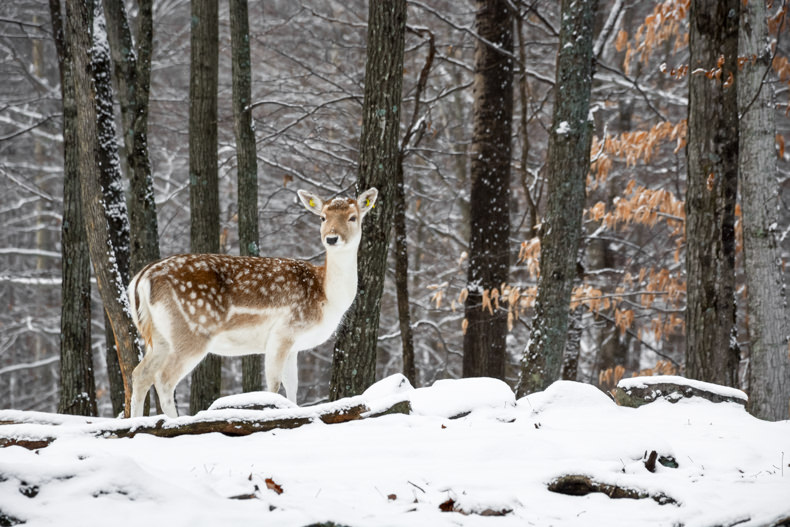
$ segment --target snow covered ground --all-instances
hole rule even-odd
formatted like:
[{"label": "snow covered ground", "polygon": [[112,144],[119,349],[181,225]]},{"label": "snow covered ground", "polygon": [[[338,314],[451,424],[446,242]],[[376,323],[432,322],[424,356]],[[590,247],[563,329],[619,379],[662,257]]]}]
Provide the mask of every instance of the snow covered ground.
[{"label": "snow covered ground", "polygon": [[[297,429],[255,433],[241,438],[215,434],[162,438],[141,434],[127,440],[95,437],[95,428],[120,421],[67,417],[0,410],[0,421],[27,416],[34,422],[48,416],[54,424],[0,424],[2,437],[48,435],[57,440],[35,452],[16,445],[0,449],[0,526],[23,520],[27,525],[134,526],[146,525],[189,526],[246,525],[300,526],[329,521],[348,526],[526,526],[662,526],[765,526],[790,517],[790,421],[771,423],[754,419],[737,403],[712,403],[695,397],[672,403],[662,399],[636,409],[619,407],[593,386],[564,381],[517,401],[505,383],[491,379],[445,380],[431,387],[413,390],[401,376],[390,377],[373,386],[362,398],[373,408],[394,397],[407,397],[412,402],[412,415],[391,415],[339,424],[313,423]],[[548,483],[567,474],[586,475],[596,483],[630,489],[649,497],[613,499],[601,493],[573,496],[548,491]],[[653,449],[661,459],[675,459],[677,468],[657,463],[654,472],[647,471],[644,460]],[[205,415],[232,415],[234,410],[223,409],[201,413]],[[286,408],[264,412],[298,411]]]}]

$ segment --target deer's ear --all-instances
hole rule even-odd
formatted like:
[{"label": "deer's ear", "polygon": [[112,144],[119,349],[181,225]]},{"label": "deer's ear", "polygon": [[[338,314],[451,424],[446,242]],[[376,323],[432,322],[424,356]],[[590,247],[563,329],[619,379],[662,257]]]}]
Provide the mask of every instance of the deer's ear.
[{"label": "deer's ear", "polygon": [[364,192],[358,196],[357,201],[360,211],[361,216],[365,216],[369,211],[375,207],[376,199],[377,201],[378,192],[375,187],[371,187],[371,188]]},{"label": "deer's ear", "polygon": [[297,193],[301,201],[307,210],[314,213],[314,214],[321,215],[323,206],[323,201],[317,196],[313,194],[303,190],[298,190]]}]

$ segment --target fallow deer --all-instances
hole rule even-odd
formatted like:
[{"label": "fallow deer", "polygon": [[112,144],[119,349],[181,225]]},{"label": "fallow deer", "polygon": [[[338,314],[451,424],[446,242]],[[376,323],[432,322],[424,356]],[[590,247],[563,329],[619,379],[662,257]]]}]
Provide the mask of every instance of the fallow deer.
[{"label": "fallow deer", "polygon": [[128,290],[133,319],[145,344],[145,356],[133,372],[131,416],[141,416],[147,391],[154,384],[164,413],[170,417],[178,416],[174,400],[174,388],[208,353],[229,356],[264,353],[267,389],[276,393],[283,384],[289,400],[296,402],[298,384],[297,367],[297,352],[318,346],[329,338],[354,300],[357,290],[357,253],[361,238],[362,219],[374,206],[378,193],[373,187],[354,199],[338,198],[325,202],[313,194],[300,190],[297,195],[308,210],[321,217],[321,240],[327,251],[324,266],[317,266],[303,260],[211,254],[189,254],[172,256],[148,265],[133,278]]}]

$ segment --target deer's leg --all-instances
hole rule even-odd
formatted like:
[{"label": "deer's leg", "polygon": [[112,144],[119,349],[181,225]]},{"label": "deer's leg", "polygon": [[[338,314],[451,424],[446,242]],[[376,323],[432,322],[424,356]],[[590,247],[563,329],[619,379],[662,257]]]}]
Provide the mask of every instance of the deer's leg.
[{"label": "deer's leg", "polygon": [[267,384],[267,390],[274,393],[278,393],[283,378],[283,374],[287,359],[293,343],[293,339],[286,337],[274,338],[276,337],[270,337],[265,356],[265,373]]},{"label": "deer's leg", "polygon": [[298,377],[297,351],[294,351],[289,353],[285,361],[282,379],[282,383],[285,389],[286,395],[289,400],[297,405]]},{"label": "deer's leg", "polygon": [[145,356],[133,371],[132,378],[132,397],[130,413],[130,417],[138,417],[143,416],[145,401],[151,387],[154,383],[158,372],[161,368],[164,358],[170,353],[170,347],[167,341],[160,336],[155,335],[152,343],[152,347],[146,350]]},{"label": "deer's leg", "polygon": [[188,340],[185,342],[181,342],[167,358],[158,370],[154,381],[163,412],[169,417],[176,418],[178,414],[176,409],[174,392],[177,385],[188,373],[194,369],[205,356],[205,343],[198,343]]},{"label": "deer's leg", "polygon": [[149,351],[138,365],[133,371],[132,376],[132,395],[131,402],[130,417],[141,417],[144,411],[145,399],[151,386],[153,385],[153,375],[149,367],[149,359],[151,352]]}]

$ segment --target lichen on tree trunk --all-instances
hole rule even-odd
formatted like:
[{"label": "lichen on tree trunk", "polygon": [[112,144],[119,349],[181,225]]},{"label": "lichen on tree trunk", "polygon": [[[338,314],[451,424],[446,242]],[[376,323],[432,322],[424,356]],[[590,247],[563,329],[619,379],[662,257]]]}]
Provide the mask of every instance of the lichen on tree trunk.
[{"label": "lichen on tree trunk", "polygon": [[586,179],[589,168],[592,127],[589,115],[593,59],[593,47],[592,36],[597,0],[575,1],[563,0],[553,118],[550,132],[547,162],[547,207],[541,230],[540,276],[530,339],[522,359],[521,374],[517,390],[519,396],[544,389],[560,377],[569,324],[570,299],[577,272],[578,252],[581,238]]}]

